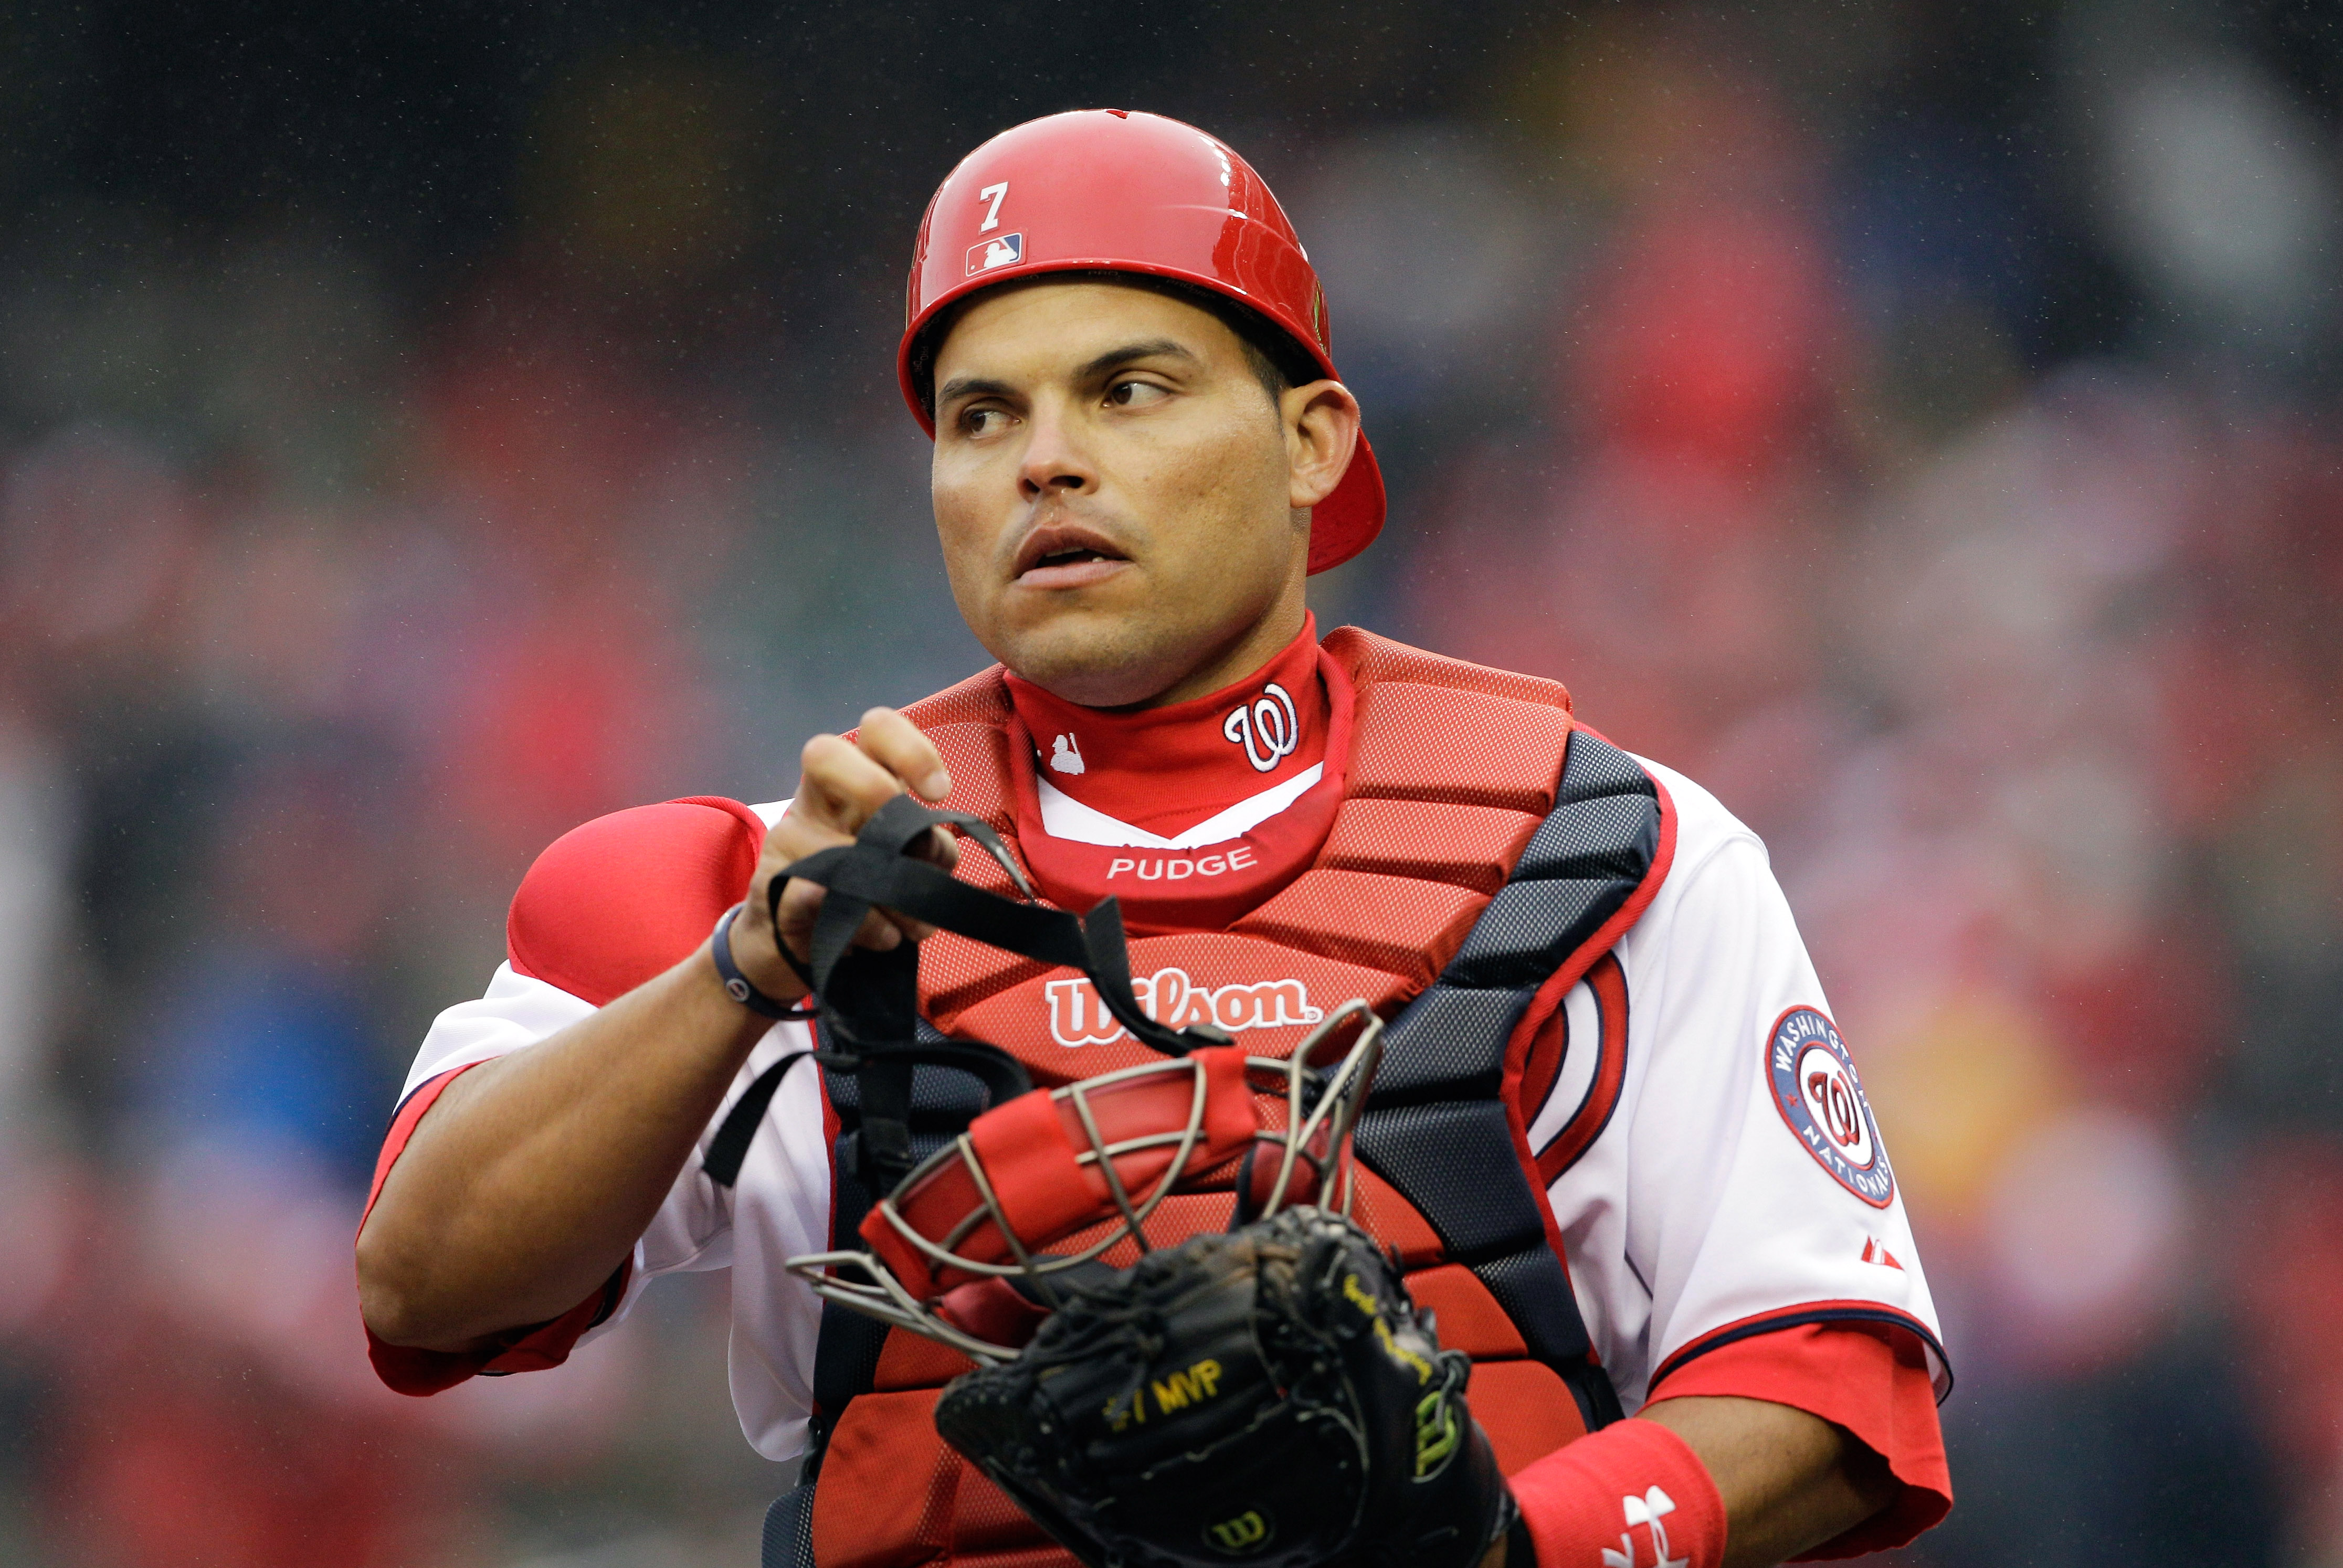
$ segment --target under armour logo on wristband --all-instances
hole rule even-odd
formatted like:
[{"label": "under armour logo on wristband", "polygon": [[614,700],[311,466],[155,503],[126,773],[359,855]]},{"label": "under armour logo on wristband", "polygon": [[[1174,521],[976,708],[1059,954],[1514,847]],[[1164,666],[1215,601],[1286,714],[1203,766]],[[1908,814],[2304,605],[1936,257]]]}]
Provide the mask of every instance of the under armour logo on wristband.
[{"label": "under armour logo on wristband", "polygon": [[1687,1568],[1690,1558],[1670,1558],[1667,1534],[1662,1518],[1675,1511],[1676,1504],[1660,1486],[1654,1484],[1640,1496],[1629,1493],[1622,1498],[1624,1516],[1628,1528],[1620,1533],[1621,1549],[1615,1552],[1607,1547],[1602,1549],[1604,1568],[1636,1568],[1637,1562],[1633,1533],[1637,1524],[1646,1527],[1654,1554],[1653,1568]]},{"label": "under armour logo on wristband", "polygon": [[1297,749],[1300,739],[1297,710],[1292,696],[1280,685],[1273,681],[1266,685],[1261,697],[1231,711],[1223,721],[1222,733],[1227,739],[1242,747],[1252,768],[1265,774]]}]

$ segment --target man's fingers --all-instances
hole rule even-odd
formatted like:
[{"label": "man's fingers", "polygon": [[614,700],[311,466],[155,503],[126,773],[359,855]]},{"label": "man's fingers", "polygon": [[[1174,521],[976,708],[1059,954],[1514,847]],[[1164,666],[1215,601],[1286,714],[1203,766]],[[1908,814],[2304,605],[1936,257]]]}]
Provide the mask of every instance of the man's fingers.
[{"label": "man's fingers", "polygon": [[834,735],[820,735],[808,741],[802,751],[800,786],[786,814],[851,838],[880,808],[905,789],[901,780],[860,749]]},{"label": "man's fingers", "polygon": [[898,947],[905,939],[904,933],[883,910],[872,910],[866,914],[852,940],[852,945],[877,951],[887,951]]},{"label": "man's fingers", "polygon": [[[798,796],[767,838],[766,857],[769,870],[831,846],[849,842],[874,813],[907,788],[931,802],[948,794],[951,782],[937,748],[900,713],[880,707],[866,713],[854,744],[836,736],[816,736],[802,749],[803,770]],[[778,939],[803,961],[824,891],[812,884],[794,882],[783,892],[779,916]],[[866,915],[853,940],[856,946],[885,952],[906,940],[919,941],[934,932],[930,924],[890,910],[875,910]],[[950,834],[939,829],[922,837],[911,852],[949,870],[957,864],[959,848]]]},{"label": "man's fingers", "polygon": [[[815,884],[795,879],[783,892],[779,913],[779,938],[801,962],[809,960],[810,935],[827,890]],[[874,909],[866,914],[852,940],[854,945],[882,951],[893,949],[901,940],[922,941],[938,929],[930,923],[887,909]]]},{"label": "man's fingers", "polygon": [[932,829],[911,847],[910,852],[947,870],[955,869],[959,858],[958,841],[949,829],[940,826]]},{"label": "man's fingers", "polygon": [[931,803],[941,800],[950,789],[950,779],[937,747],[897,710],[881,707],[867,710],[858,730],[858,745],[861,750],[924,799]]}]

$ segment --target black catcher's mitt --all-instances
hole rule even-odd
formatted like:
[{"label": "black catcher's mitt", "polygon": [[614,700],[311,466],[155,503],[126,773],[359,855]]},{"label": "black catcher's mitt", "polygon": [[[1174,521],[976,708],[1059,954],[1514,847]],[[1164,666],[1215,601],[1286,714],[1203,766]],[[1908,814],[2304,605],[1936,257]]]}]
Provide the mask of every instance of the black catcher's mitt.
[{"label": "black catcher's mitt", "polygon": [[1016,1361],[964,1374],[947,1388],[935,1411],[939,1432],[1091,1568],[1470,1568],[1518,1516],[1486,1439],[1465,1408],[1468,1358],[1438,1348],[1430,1317],[1413,1307],[1396,1271],[1365,1233],[1342,1218],[1305,1207],[1222,1234],[1202,1234],[1071,1292]]}]

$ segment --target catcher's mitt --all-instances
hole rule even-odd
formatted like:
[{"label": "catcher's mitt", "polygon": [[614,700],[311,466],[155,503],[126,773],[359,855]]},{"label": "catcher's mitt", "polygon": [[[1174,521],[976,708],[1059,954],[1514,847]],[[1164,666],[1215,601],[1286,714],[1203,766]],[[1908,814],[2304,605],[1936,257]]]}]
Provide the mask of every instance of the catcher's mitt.
[{"label": "catcher's mitt", "polygon": [[947,1388],[934,1413],[939,1432],[1091,1568],[1363,1565],[1367,1568],[1470,1568],[1518,1516],[1487,1442],[1464,1405],[1468,1358],[1437,1347],[1430,1317],[1413,1308],[1393,1267],[1358,1227],[1322,1210],[1292,1209],[1227,1234],[1204,1234],[1073,1291],[1016,1361],[964,1374]]}]

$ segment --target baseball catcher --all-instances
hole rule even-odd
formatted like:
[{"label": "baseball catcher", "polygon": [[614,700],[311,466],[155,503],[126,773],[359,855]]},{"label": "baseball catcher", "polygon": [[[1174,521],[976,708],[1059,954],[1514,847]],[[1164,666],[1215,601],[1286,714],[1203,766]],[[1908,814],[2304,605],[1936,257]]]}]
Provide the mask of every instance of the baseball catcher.
[{"label": "baseball catcher", "polygon": [[513,898],[502,965],[427,1035],[390,1126],[357,1251],[373,1363],[390,1387],[423,1396],[477,1375],[553,1370],[670,1271],[731,1271],[731,1394],[750,1443],[800,1468],[764,1528],[769,1568],[1056,1568],[1222,1563],[1463,1568],[1737,1568],[1901,1546],[1951,1506],[1936,1406],[1951,1373],[1886,1144],[1760,841],[1695,781],[1589,729],[1560,682],[1462,662],[1312,616],[1307,579],[1359,554],[1384,527],[1386,497],[1314,264],[1267,183],[1225,142],[1161,116],[1100,108],[1019,125],[976,147],[939,186],[914,240],[896,378],[932,449],[931,503],[956,604],[996,664],[935,695],[805,743],[795,794],[762,804],[695,795],[583,823],[544,850]]}]

